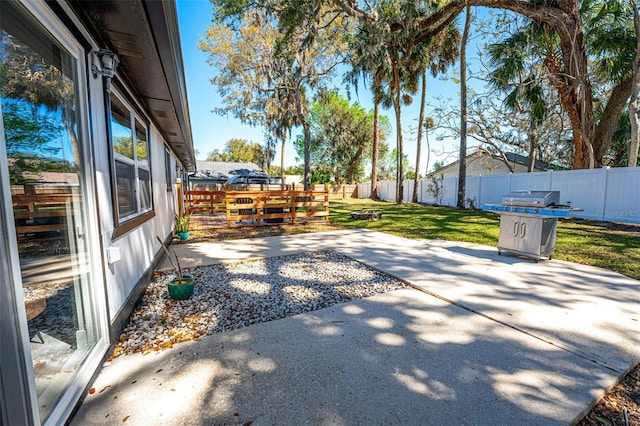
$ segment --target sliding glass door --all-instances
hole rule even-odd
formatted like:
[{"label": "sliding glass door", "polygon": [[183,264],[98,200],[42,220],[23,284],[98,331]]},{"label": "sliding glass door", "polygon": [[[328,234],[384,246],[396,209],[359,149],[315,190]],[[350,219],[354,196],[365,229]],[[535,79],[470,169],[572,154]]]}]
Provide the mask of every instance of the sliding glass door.
[{"label": "sliding glass door", "polygon": [[69,40],[62,40],[56,31],[50,31],[52,22],[43,22],[17,2],[1,1],[0,6],[0,101],[2,130],[8,182],[3,181],[3,194],[10,192],[11,206],[5,206],[4,215],[10,207],[14,222],[8,224],[8,231],[15,234],[6,249],[17,253],[19,272],[17,282],[0,284],[2,293],[14,292],[14,304],[24,305],[15,310],[16,322],[23,324],[23,343],[25,359],[32,365],[27,369],[28,385],[37,396],[39,417],[43,421],[53,413],[102,335],[96,301],[95,286],[89,254],[88,229],[88,192],[83,151],[88,146],[85,107],[87,101],[81,89],[84,70],[83,51]]}]

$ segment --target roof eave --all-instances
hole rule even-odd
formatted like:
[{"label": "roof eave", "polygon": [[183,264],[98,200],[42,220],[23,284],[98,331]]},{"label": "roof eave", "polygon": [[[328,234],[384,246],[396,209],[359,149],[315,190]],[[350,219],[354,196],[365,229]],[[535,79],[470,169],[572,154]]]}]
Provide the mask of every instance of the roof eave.
[{"label": "roof eave", "polygon": [[114,51],[120,57],[120,64],[117,71],[117,77],[124,81],[145,108],[151,119],[186,170],[195,170],[196,163],[191,130],[184,70],[181,51],[176,8],[174,1],[132,0],[119,2],[100,0],[91,1],[69,0],[70,5],[97,43]]}]

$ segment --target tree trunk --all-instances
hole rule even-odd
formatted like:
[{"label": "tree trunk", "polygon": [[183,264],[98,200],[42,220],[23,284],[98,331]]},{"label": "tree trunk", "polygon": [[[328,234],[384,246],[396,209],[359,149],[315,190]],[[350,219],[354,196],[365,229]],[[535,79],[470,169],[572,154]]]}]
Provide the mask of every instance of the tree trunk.
[{"label": "tree trunk", "polygon": [[310,151],[311,133],[309,124],[305,113],[300,90],[295,91],[295,97],[296,111],[299,121],[303,128],[304,146],[304,177],[303,187],[305,191],[308,190],[311,178],[310,171]]},{"label": "tree trunk", "polygon": [[[286,136],[283,135],[282,139],[281,156],[281,187],[284,191],[285,185],[285,154]],[[286,135],[286,132],[283,133]]]},{"label": "tree trunk", "polygon": [[422,83],[421,100],[418,122],[417,144],[416,151],[416,161],[414,183],[412,198],[413,203],[418,203],[418,191],[419,173],[420,165],[421,147],[422,137],[424,122],[424,113],[426,98],[427,72],[426,68],[423,71],[422,79]]},{"label": "tree trunk", "polygon": [[[436,35],[450,24],[465,7],[474,6],[482,6],[506,9],[523,15],[535,21],[549,25],[558,34],[562,56],[561,72],[555,76],[563,81],[563,89],[559,92],[561,102],[570,117],[573,131],[573,168],[577,169],[598,167],[602,165],[602,158],[611,143],[613,133],[604,130],[619,120],[621,111],[612,110],[611,118],[606,120],[601,118],[596,128],[593,106],[593,93],[588,71],[588,62],[580,11],[580,2],[576,0],[558,0],[554,2],[537,2],[506,0],[451,0],[414,24],[419,32],[411,42],[419,43]],[[367,17],[354,8],[342,6],[346,12],[368,23]],[[558,85],[554,82],[556,89]]]},{"label": "tree trunk", "polygon": [[594,141],[610,141],[607,143],[599,143],[594,147],[595,151],[595,166],[598,167],[602,166],[602,161],[608,150],[611,141],[617,129],[623,111],[631,94],[633,78],[629,77],[622,81],[616,86],[614,86],[612,90],[606,105],[603,111],[600,115],[599,122],[594,133]]},{"label": "tree trunk", "polygon": [[638,99],[637,94],[634,99],[630,102],[629,107],[629,111],[631,127],[631,138],[629,143],[628,162],[627,167],[638,167],[638,154],[640,143],[639,139],[640,135],[639,129],[640,125],[640,121],[638,117],[639,110],[638,106]]},{"label": "tree trunk", "polygon": [[[577,0],[561,2],[561,8],[570,15],[571,19],[560,28],[554,28],[559,35],[564,65],[568,75],[574,77],[569,83],[569,95],[575,105],[580,124],[577,136],[574,130],[574,140],[578,150],[574,152],[574,168],[580,169],[593,168],[602,164],[596,164],[595,153],[603,141],[594,141],[595,121],[593,107],[593,95],[588,72],[588,63],[579,7]],[[567,29],[563,35],[561,29]]]},{"label": "tree trunk", "polygon": [[380,101],[379,96],[375,95],[374,106],[374,121],[373,126],[374,128],[372,154],[371,189],[370,198],[373,200],[379,200],[377,189],[378,170],[379,144],[379,119]]},{"label": "tree trunk", "polygon": [[461,41],[460,58],[460,74],[461,96],[460,100],[461,114],[461,129],[460,140],[459,163],[458,189],[457,194],[457,208],[465,208],[466,176],[466,161],[467,117],[467,88],[466,81],[467,77],[466,72],[466,50],[472,17],[472,13],[471,6],[466,6],[466,17],[464,29]]},{"label": "tree trunk", "polygon": [[305,117],[301,122],[303,127],[304,141],[304,191],[308,190],[311,179],[310,168],[310,145],[311,137],[310,126]]},{"label": "tree trunk", "polygon": [[535,119],[531,118],[530,126],[529,131],[528,137],[529,147],[528,154],[529,158],[528,165],[528,172],[530,173],[534,171],[535,167],[537,148],[537,138],[536,140],[537,132],[537,125]]},{"label": "tree trunk", "polygon": [[401,94],[398,59],[395,57],[393,64],[395,91],[393,103],[395,112],[396,120],[397,160],[396,187],[396,203],[400,206],[403,202],[403,180],[404,176],[403,165],[403,144],[402,135],[401,112]]},{"label": "tree trunk", "polygon": [[67,130],[72,146],[74,160],[75,164],[74,165],[76,173],[80,174],[82,167],[83,163],[81,159],[80,148],[80,143],[78,140],[75,129],[75,123],[65,122]]},{"label": "tree trunk", "polygon": [[352,184],[353,182],[355,172],[361,155],[362,155],[364,148],[365,147],[361,146],[360,147],[355,154],[350,160],[349,163],[349,167],[347,172],[346,181],[347,184]]},{"label": "tree trunk", "polygon": [[638,151],[640,143],[640,135],[639,133],[640,121],[638,117],[639,109],[638,94],[640,91],[640,16],[638,12],[638,8],[635,0],[631,0],[634,12],[634,26],[637,40],[636,49],[633,65],[633,81],[631,94],[631,98],[629,102],[629,113],[631,128],[631,137],[629,145],[628,163],[628,167],[636,167],[638,164]]},{"label": "tree trunk", "polygon": [[551,76],[551,82],[558,94],[560,103],[567,114],[569,118],[572,129],[573,137],[573,157],[572,168],[582,168],[579,159],[583,157],[583,153],[584,149],[580,131],[581,125],[579,113],[576,107],[574,100],[569,92],[562,69],[561,65],[555,56],[547,56],[544,61],[545,66]]},{"label": "tree trunk", "polygon": [[593,95],[588,73],[585,43],[578,2],[574,0],[559,1],[559,8],[551,8],[555,13],[543,19],[539,16],[525,15],[540,22],[544,22],[550,25],[559,36],[562,55],[562,64],[555,56],[549,56],[544,60],[544,64],[552,77],[552,84],[558,93],[560,102],[567,113],[572,127],[573,139],[573,152],[572,169],[579,169],[592,168],[596,166],[596,154],[598,147],[605,142],[595,138],[595,120],[593,110]]},{"label": "tree trunk", "polygon": [[[451,17],[460,13],[464,7],[475,6],[486,6],[492,8],[503,8],[523,15],[535,21],[549,25],[558,34],[562,56],[562,65],[559,73],[555,75],[554,85],[559,92],[561,102],[570,117],[573,133],[573,168],[579,169],[600,166],[602,162],[601,153],[605,153],[612,140],[612,134],[603,131],[603,138],[597,137],[593,107],[593,94],[587,66],[588,62],[578,0],[558,0],[554,2],[535,2],[504,0],[452,0],[418,23],[420,34],[415,38],[415,42],[419,42],[435,35],[449,22]],[[613,114],[613,120],[600,120],[599,126],[618,122],[620,116]]]},{"label": "tree trunk", "polygon": [[427,157],[426,161],[425,174],[424,176],[426,179],[429,173],[430,152],[430,145],[428,135],[428,133],[431,128],[427,126],[425,129],[425,137],[426,147]]},{"label": "tree trunk", "polygon": [[[75,164],[74,165],[76,173],[80,174],[82,167],[83,162],[82,162],[80,150],[80,143],[77,137],[76,132],[76,113],[68,103],[65,103],[61,105],[63,113],[63,117],[64,123],[72,145],[73,155]],[[134,144],[132,149],[136,149]],[[34,115],[35,118],[35,112]]]}]

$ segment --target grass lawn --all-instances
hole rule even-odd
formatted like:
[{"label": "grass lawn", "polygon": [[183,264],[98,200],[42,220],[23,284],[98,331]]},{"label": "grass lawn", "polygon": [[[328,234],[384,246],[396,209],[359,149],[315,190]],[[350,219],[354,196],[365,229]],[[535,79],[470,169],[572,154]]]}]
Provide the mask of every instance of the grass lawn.
[{"label": "grass lawn", "polygon": [[[389,233],[408,238],[421,239],[438,239],[470,242],[492,246],[497,246],[499,231],[499,218],[497,214],[443,207],[424,206],[415,204],[404,204],[400,206],[390,202],[376,202],[366,199],[347,199],[331,201],[331,224],[349,228],[365,228]],[[576,220],[559,220],[555,253],[554,258],[613,270],[632,278],[640,279],[640,225],[615,224]],[[364,209],[382,211],[382,220],[354,220],[349,217],[351,212]]]},{"label": "grass lawn", "polygon": [[[325,231],[349,228],[365,228],[413,239],[438,239],[476,243],[497,247],[499,232],[499,218],[498,214],[444,207],[424,206],[410,203],[399,206],[391,202],[376,202],[366,199],[331,200],[330,207],[330,222],[314,221],[301,225],[248,226],[226,229],[224,220],[214,227],[207,225],[199,226],[193,216],[190,228],[193,235],[189,242],[211,239],[218,240],[272,236]],[[573,219],[565,220],[559,220],[554,258],[609,269],[640,280],[640,225],[620,224]],[[358,210],[374,210],[383,212],[381,220],[352,220],[350,213]]]}]

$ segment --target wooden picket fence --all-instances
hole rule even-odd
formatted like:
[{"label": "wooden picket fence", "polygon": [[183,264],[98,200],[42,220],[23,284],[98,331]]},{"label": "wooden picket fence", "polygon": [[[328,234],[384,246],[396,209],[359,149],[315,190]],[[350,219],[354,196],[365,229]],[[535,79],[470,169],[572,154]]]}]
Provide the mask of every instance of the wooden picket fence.
[{"label": "wooden picket fence", "polygon": [[27,185],[23,186],[15,185],[12,189],[12,201],[16,226],[16,233],[19,235],[68,230],[66,217],[69,213],[69,203],[80,202],[80,195],[75,191],[73,186],[65,185],[43,185],[37,186]]},{"label": "wooden picket fence", "polygon": [[225,211],[227,228],[239,225],[252,225],[257,226],[288,222],[294,224],[304,218],[318,218],[329,221],[329,187],[325,185],[322,190],[297,190],[293,189],[283,190],[243,190],[209,191],[197,190],[193,191],[185,190],[184,194],[183,203],[179,203],[179,215],[189,215],[195,213],[205,213],[214,214]]}]

